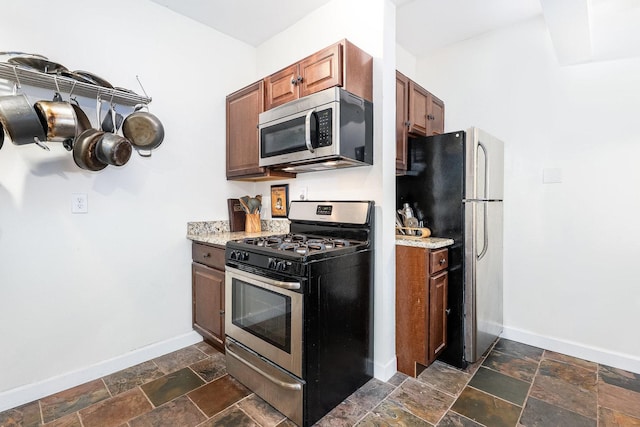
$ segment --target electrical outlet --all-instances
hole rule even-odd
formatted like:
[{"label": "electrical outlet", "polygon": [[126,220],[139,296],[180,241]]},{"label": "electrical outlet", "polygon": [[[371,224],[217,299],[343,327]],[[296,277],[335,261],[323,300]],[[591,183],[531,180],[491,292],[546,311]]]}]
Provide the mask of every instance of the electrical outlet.
[{"label": "electrical outlet", "polygon": [[72,193],[71,198],[71,212],[75,214],[80,213],[88,213],[88,198],[86,193]]},{"label": "electrical outlet", "polygon": [[307,200],[307,187],[303,187],[299,188],[298,194],[299,200]]}]

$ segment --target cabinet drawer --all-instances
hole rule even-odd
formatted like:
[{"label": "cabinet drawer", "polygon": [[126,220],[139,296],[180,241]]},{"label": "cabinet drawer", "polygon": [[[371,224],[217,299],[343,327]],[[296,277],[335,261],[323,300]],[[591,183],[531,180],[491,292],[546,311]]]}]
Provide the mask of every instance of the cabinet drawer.
[{"label": "cabinet drawer", "polygon": [[432,275],[438,272],[447,268],[448,266],[448,249],[446,248],[432,251],[429,254],[430,274]]},{"label": "cabinet drawer", "polygon": [[200,263],[216,269],[224,271],[225,267],[225,251],[224,249],[193,242],[192,250],[192,258],[194,262]]}]

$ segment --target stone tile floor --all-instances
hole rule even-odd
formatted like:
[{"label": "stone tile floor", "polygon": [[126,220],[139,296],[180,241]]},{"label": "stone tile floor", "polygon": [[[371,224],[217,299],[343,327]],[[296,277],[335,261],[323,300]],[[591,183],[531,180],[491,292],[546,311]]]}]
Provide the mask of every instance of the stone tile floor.
[{"label": "stone tile floor", "polygon": [[[640,426],[640,375],[515,342],[501,338],[483,360],[463,371],[439,362],[434,363],[414,379],[399,373],[387,382],[371,380],[318,422],[317,426],[368,426],[517,427]],[[167,426],[178,427],[244,426],[261,427],[271,426],[288,427],[294,425],[264,401],[226,374],[224,355],[205,343],[200,343],[175,352],[19,407],[0,413],[0,426],[115,427]]]}]

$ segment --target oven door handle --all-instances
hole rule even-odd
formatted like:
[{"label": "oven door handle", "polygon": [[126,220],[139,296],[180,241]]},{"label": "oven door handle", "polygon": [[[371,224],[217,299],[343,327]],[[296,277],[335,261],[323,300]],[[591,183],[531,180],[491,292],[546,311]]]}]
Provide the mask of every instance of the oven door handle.
[{"label": "oven door handle", "polygon": [[315,107],[314,109],[309,110],[306,115],[305,118],[305,141],[307,149],[313,154],[315,150],[312,143],[311,138],[311,117],[315,111]]},{"label": "oven door handle", "polygon": [[246,366],[280,387],[286,389],[298,391],[302,390],[302,385],[298,383],[289,383],[278,379],[252,364],[233,351],[233,345],[227,339],[225,342],[225,347],[227,354],[233,357],[240,362]]},{"label": "oven door handle", "polygon": [[271,285],[277,287],[290,290],[298,290],[302,287],[300,282],[288,282],[280,281],[256,275],[227,266],[225,270],[233,274]]}]

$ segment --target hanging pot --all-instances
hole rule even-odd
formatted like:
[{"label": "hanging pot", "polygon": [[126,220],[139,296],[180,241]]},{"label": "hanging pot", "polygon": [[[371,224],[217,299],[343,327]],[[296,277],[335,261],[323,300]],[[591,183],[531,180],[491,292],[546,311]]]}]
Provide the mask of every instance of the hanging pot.
[{"label": "hanging pot", "polygon": [[34,143],[47,150],[50,150],[42,141],[46,140],[45,131],[33,107],[24,94],[16,95],[0,96],[0,121],[5,131],[14,144],[19,145]]},{"label": "hanging pot", "polygon": [[128,140],[114,133],[104,132],[98,140],[96,148],[96,156],[99,161],[111,165],[118,166],[122,166],[129,161],[132,151],[132,145]]},{"label": "hanging pot", "polygon": [[99,160],[97,154],[97,148],[98,142],[104,132],[91,128],[82,132],[76,139],[73,145],[73,155],[74,161],[79,168],[91,171],[99,171],[107,167],[107,164]]},{"label": "hanging pot", "polygon": [[[139,104],[134,108],[134,112],[127,116],[124,120],[122,126],[122,133],[131,143],[141,156],[146,157],[151,156],[151,151],[159,146],[162,142],[164,138],[164,127],[158,118],[154,115],[150,113],[145,105]],[[144,108],[147,109],[147,111],[139,111]]]},{"label": "hanging pot", "polygon": [[4,130],[2,124],[0,124],[0,149],[2,148],[4,139]]},{"label": "hanging pot", "polygon": [[123,121],[123,116],[119,113],[117,113],[113,104],[111,104],[109,109],[102,122],[101,126],[103,131],[107,132],[116,133],[121,126]]}]

